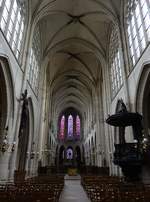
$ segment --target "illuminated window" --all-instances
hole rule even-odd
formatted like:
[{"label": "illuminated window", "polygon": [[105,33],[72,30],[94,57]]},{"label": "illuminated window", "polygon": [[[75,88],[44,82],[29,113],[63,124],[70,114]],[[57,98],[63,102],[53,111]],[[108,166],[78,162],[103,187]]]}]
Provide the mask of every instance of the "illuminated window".
[{"label": "illuminated window", "polygon": [[28,79],[31,86],[36,95],[37,95],[38,91],[39,79],[40,63],[41,52],[40,51],[40,36],[39,27],[37,27],[34,32],[34,34],[32,42],[32,47],[30,53],[29,64]]},{"label": "illuminated window", "polygon": [[0,20],[0,27],[12,49],[12,50],[18,60],[21,52],[21,50],[23,41],[25,20],[25,5],[20,6],[17,0],[0,0],[0,7],[1,11]]},{"label": "illuminated window", "polygon": [[115,28],[114,27],[111,34],[110,43],[110,47],[109,58],[109,62],[111,70],[111,81],[112,93],[113,98],[119,90],[122,84],[123,84],[123,80],[121,66],[121,53],[119,43],[118,30]]},{"label": "illuminated window", "polygon": [[150,4],[149,0],[140,0],[136,1],[130,0],[132,1],[128,1],[127,14],[127,31],[129,47],[132,64],[134,66],[136,62],[141,55],[147,44],[150,40]]},{"label": "illuminated window", "polygon": [[3,0],[0,0],[0,8],[2,6]]},{"label": "illuminated window", "polygon": [[62,116],[60,124],[60,139],[64,139],[64,135],[65,125],[65,116]]},{"label": "illuminated window", "polygon": [[73,151],[70,147],[68,150],[67,148],[67,154],[66,152],[67,156],[68,161],[69,160],[73,159]]},{"label": "illuminated window", "polygon": [[71,115],[69,115],[68,120],[68,137],[74,136],[73,135],[73,116]]},{"label": "illuminated window", "polygon": [[4,6],[3,4],[2,12],[1,23],[0,23],[2,31],[4,32],[7,24],[8,22],[8,18],[10,11],[11,1],[10,0],[6,0],[5,2],[4,0]]},{"label": "illuminated window", "polygon": [[79,136],[80,136],[80,133],[81,125],[79,116],[77,114],[76,119],[76,135]]}]

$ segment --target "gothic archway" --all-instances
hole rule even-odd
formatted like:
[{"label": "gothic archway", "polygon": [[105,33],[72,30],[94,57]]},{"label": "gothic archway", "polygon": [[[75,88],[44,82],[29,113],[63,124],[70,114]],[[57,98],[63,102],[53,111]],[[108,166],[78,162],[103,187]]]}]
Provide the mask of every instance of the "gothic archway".
[{"label": "gothic archway", "polygon": [[55,164],[58,170],[58,161],[57,163],[59,152],[59,148],[57,144],[56,148],[55,153],[56,151],[55,156]]},{"label": "gothic archway", "polygon": [[[4,158],[3,157],[4,153],[6,153],[9,151],[14,151],[15,147],[15,142],[14,138],[15,134],[13,133],[14,123],[13,125],[14,117],[14,93],[13,80],[10,63],[6,57],[0,55],[0,146],[0,152],[2,152],[2,155],[0,155],[0,176],[3,176],[3,178],[8,179],[10,175],[12,168],[10,162],[10,160],[13,155],[13,153],[8,153],[11,154],[9,160],[7,158],[9,155],[6,155],[6,158]],[[8,169],[9,171],[10,172],[5,172],[4,173],[5,169]],[[13,144],[10,144],[10,137],[12,141],[11,143]],[[8,164],[8,168],[7,168],[6,167]],[[8,162],[9,161],[9,163],[5,163]]]},{"label": "gothic archway", "polygon": [[31,97],[29,97],[28,100],[28,107],[29,123],[27,127],[29,127],[28,130],[29,130],[28,137],[27,148],[27,152],[29,156],[28,156],[26,164],[26,168],[25,168],[28,172],[28,176],[34,175],[34,166],[35,152],[36,142],[35,144],[34,129],[34,114],[33,103]]},{"label": "gothic archway", "polygon": [[0,141],[2,142],[5,137],[4,138],[7,119],[8,106],[7,105],[7,90],[5,78],[4,73],[0,62]]},{"label": "gothic archway", "polygon": [[66,159],[70,161],[72,161],[74,158],[74,152],[72,147],[70,146],[69,146],[66,151]]},{"label": "gothic archway", "polygon": [[28,144],[29,136],[29,115],[28,100],[26,97],[23,102],[21,117],[20,127],[19,130],[19,134],[18,138],[19,138],[18,144],[17,161],[17,170],[20,172],[25,172],[26,163],[27,153]]},{"label": "gothic archway", "polygon": [[[12,126],[14,119],[13,121],[14,115],[14,91],[13,80],[10,63],[9,63],[8,59],[3,56],[0,55],[0,95],[1,99],[0,104],[1,109],[0,113],[4,114],[3,115],[2,118],[3,119],[2,124],[6,126],[7,125],[8,127],[10,123]],[[10,131],[12,128],[9,127]]]},{"label": "gothic archway", "polygon": [[150,109],[149,105],[150,101],[150,64],[143,66],[143,70],[140,77],[138,86],[137,90],[136,103],[136,111],[143,115],[144,132],[144,136],[150,139]]},{"label": "gothic archway", "polygon": [[85,164],[85,148],[83,144],[82,146],[82,162],[84,166]]},{"label": "gothic archway", "polygon": [[65,147],[63,146],[61,146],[59,150],[59,168],[64,165],[65,153]]},{"label": "gothic archway", "polygon": [[[144,74],[146,70],[147,74],[147,78],[145,78],[146,82],[144,87],[144,91],[142,101],[142,112],[144,119],[145,135],[150,137],[150,109],[149,105],[150,101],[150,63],[146,68],[145,66],[145,71],[143,72],[142,76],[144,76],[143,73]],[[143,78],[141,81],[142,83]]]},{"label": "gothic archway", "polygon": [[149,162],[150,156],[150,119],[150,109],[149,105],[150,101],[150,64],[148,64],[143,67],[143,70],[140,77],[138,86],[137,90],[136,103],[136,111],[143,115],[143,124],[144,128],[143,133],[144,138],[146,138],[149,146],[148,146],[147,150],[144,155],[143,175],[143,180],[145,179],[149,179],[150,182],[150,160]]},{"label": "gothic archway", "polygon": [[82,163],[81,160],[82,162],[81,155],[81,150],[79,146],[77,146],[75,150],[76,156],[75,154],[77,168],[80,169],[81,163]]},{"label": "gothic archway", "polygon": [[92,154],[90,139],[89,141],[89,164],[91,167],[92,163],[92,155],[91,152]]},{"label": "gothic archway", "polygon": [[92,136],[91,142],[91,146],[92,158],[92,165],[95,166],[95,149],[94,140]]}]

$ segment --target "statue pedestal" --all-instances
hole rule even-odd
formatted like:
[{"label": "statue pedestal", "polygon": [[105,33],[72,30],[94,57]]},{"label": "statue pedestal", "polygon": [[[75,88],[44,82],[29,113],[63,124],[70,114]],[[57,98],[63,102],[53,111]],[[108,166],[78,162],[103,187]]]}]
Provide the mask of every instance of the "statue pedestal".
[{"label": "statue pedestal", "polygon": [[14,172],[14,183],[16,184],[23,183],[25,180],[26,171],[22,171],[16,170]]}]

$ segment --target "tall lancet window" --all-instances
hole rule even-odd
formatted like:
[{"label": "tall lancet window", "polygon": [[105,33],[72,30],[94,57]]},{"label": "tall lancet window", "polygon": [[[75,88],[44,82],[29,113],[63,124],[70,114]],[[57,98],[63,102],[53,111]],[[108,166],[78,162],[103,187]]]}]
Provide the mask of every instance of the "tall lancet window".
[{"label": "tall lancet window", "polygon": [[109,54],[110,71],[111,79],[112,97],[115,97],[116,93],[117,94],[121,87],[123,83],[122,67],[123,63],[121,61],[122,53],[120,43],[120,41],[118,33],[118,29],[117,27],[113,27],[112,32],[110,37]]},{"label": "tall lancet window", "polygon": [[69,115],[68,120],[68,137],[74,136],[73,135],[73,116],[71,115]]},{"label": "tall lancet window", "polygon": [[80,131],[81,125],[79,116],[77,114],[76,119],[76,135],[79,136],[80,136]]},{"label": "tall lancet window", "polygon": [[22,1],[15,0],[0,0],[0,28],[6,38],[6,39],[10,46],[18,61],[23,49],[23,45],[25,33],[25,27],[27,15],[27,1],[23,1],[24,2],[20,3]]},{"label": "tall lancet window", "polygon": [[40,65],[41,53],[42,55],[41,51],[41,47],[40,34],[40,30],[38,25],[35,29],[32,41],[32,46],[30,50],[29,63],[28,76],[28,80],[35,94],[37,95],[39,90],[39,86],[40,70]]},{"label": "tall lancet window", "polygon": [[60,139],[64,139],[64,135],[65,125],[65,116],[63,115],[61,119],[60,126]]},{"label": "tall lancet window", "polygon": [[149,44],[150,40],[150,0],[138,0],[134,1],[128,0],[127,6],[126,19],[128,42],[132,64],[134,66],[139,58],[142,54],[147,45]]}]

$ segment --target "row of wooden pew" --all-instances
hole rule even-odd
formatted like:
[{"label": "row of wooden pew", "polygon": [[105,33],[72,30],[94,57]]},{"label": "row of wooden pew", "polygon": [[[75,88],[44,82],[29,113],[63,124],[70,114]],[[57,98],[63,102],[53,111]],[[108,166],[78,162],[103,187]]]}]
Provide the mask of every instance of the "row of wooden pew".
[{"label": "row of wooden pew", "polygon": [[60,194],[63,188],[64,184],[64,177],[60,176],[49,176],[47,177],[38,177],[30,179],[29,179],[22,184],[23,183],[13,184],[6,184],[0,185],[0,202],[58,202],[59,200]]},{"label": "row of wooden pew", "polygon": [[141,183],[129,183],[123,182],[121,178],[116,177],[112,177],[92,176],[82,176],[82,178],[81,182],[84,188],[92,202],[150,202],[150,187],[149,185],[145,185]]}]

